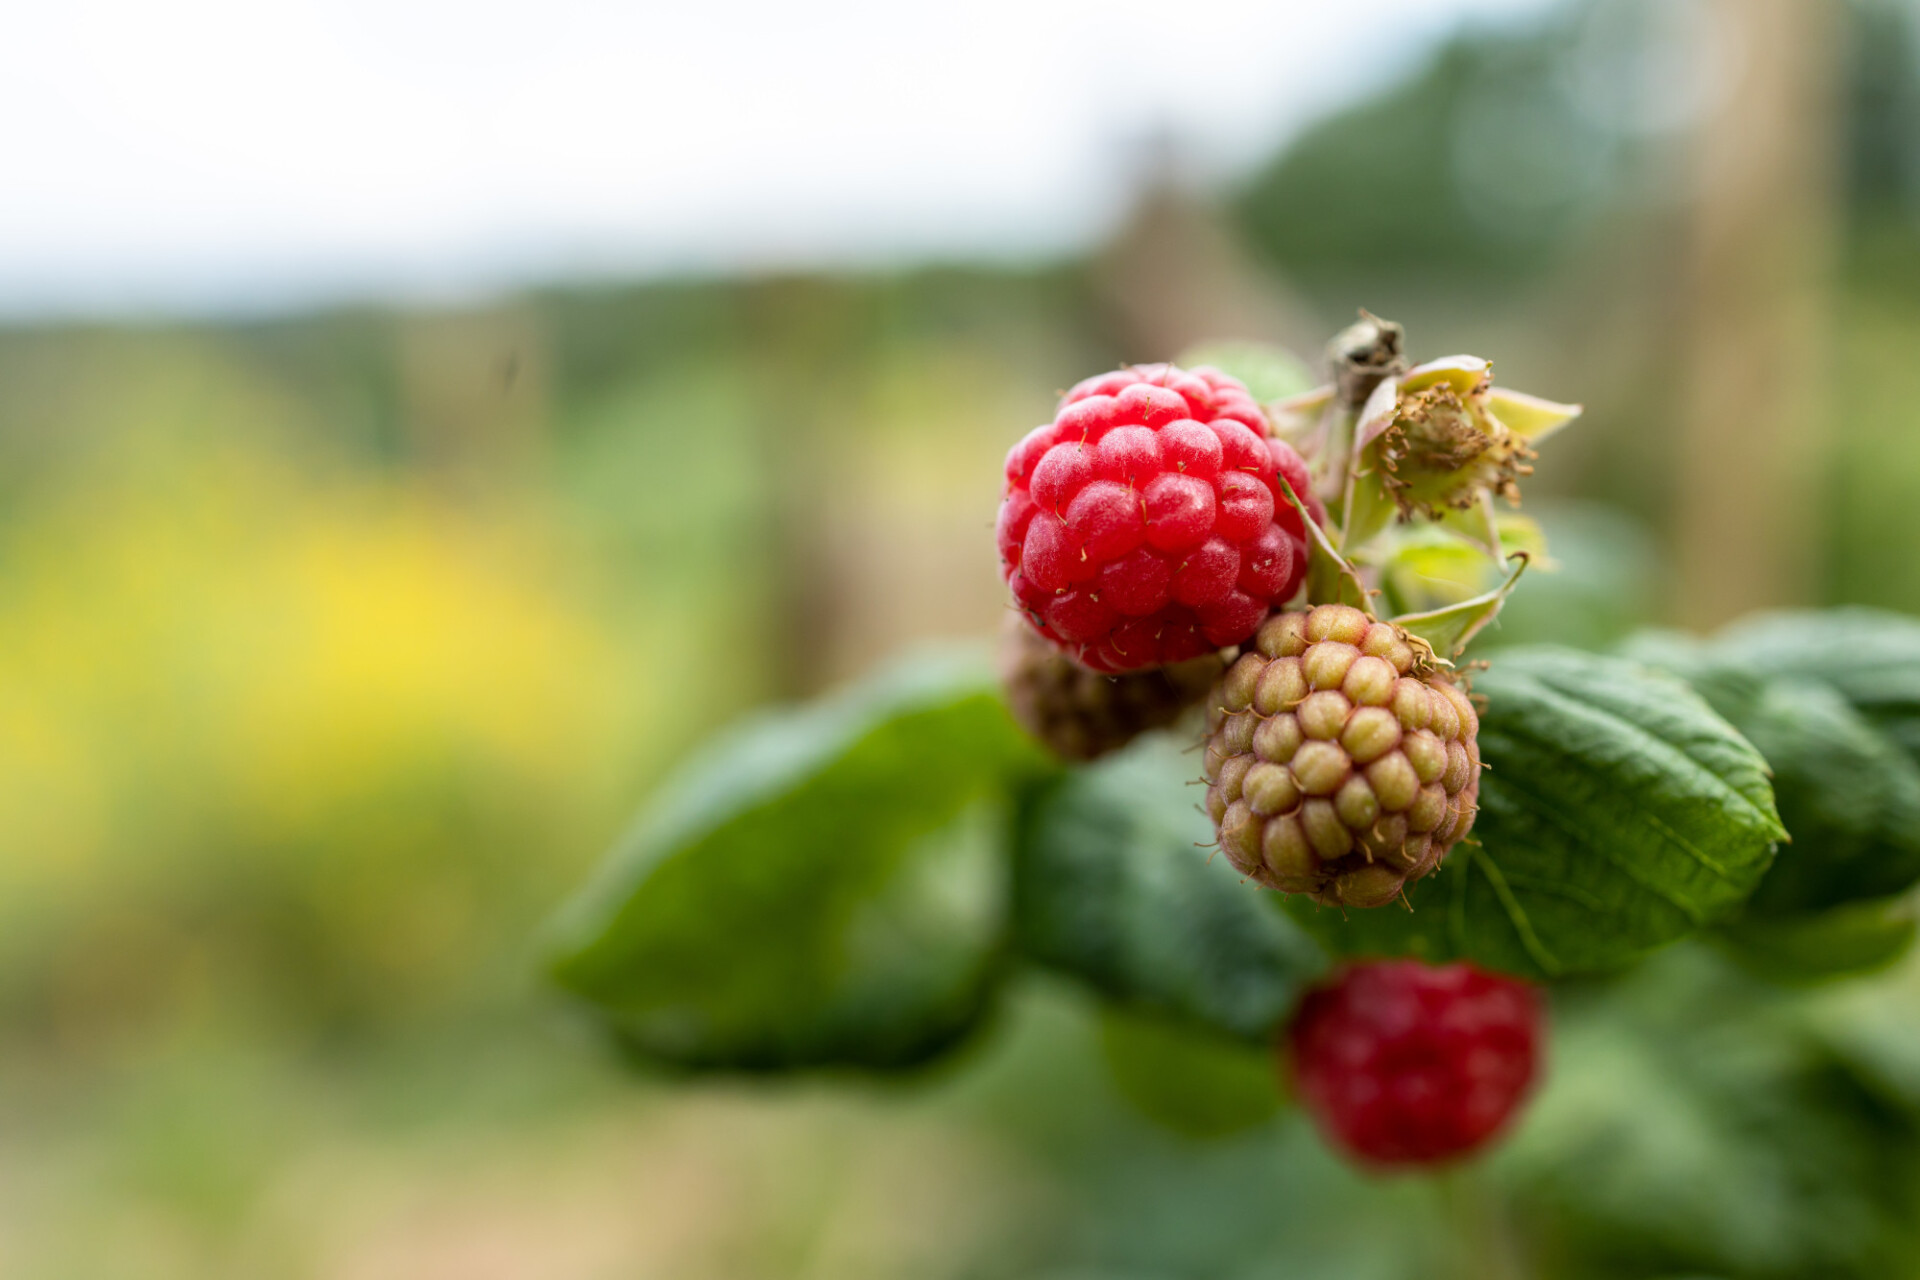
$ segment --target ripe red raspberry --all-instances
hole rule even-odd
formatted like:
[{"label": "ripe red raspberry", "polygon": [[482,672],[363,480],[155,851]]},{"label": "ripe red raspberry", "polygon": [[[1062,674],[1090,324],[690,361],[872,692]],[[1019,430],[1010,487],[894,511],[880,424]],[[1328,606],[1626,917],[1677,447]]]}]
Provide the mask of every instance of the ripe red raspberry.
[{"label": "ripe red raspberry", "polygon": [[1272,607],[1292,598],[1306,574],[1305,528],[1280,487],[1281,474],[1309,502],[1307,466],[1291,446],[1270,437],[1266,417],[1242,383],[1216,370],[1145,364],[1088,379],[1067,393],[1053,423],[1037,428],[1009,452],[997,528],[1003,575],[1033,627],[1085,666],[1112,674],[1182,662],[1250,637]]},{"label": "ripe red raspberry", "polygon": [[1287,1032],[1286,1056],[1297,1095],[1330,1141],[1360,1160],[1379,1166],[1423,1166],[1466,1155],[1492,1139],[1513,1115],[1537,1075],[1543,1031],[1543,1008],[1534,987],[1463,963],[1435,967],[1411,960],[1358,963],[1305,997]]}]

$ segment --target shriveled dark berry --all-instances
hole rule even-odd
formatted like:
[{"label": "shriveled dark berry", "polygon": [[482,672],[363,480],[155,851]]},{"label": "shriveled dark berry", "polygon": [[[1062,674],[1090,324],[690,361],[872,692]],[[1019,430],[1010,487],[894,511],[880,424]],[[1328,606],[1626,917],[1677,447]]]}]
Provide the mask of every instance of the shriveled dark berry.
[{"label": "shriveled dark berry", "polygon": [[1009,615],[1001,640],[1000,670],[1007,703],[1018,723],[1059,758],[1075,761],[1091,760],[1124,746],[1141,733],[1174,723],[1186,710],[1199,706],[1226,666],[1217,653],[1145,672],[1114,676],[1093,672],[1073,662],[1014,615]]}]

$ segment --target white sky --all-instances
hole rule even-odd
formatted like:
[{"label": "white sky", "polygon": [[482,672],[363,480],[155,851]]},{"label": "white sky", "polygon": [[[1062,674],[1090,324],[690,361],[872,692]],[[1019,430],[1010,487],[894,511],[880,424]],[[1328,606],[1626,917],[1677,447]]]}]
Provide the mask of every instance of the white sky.
[{"label": "white sky", "polygon": [[0,313],[255,309],[335,297],[452,295],[559,276],[1049,252],[1095,235],[1119,206],[1138,139],[1161,128],[1188,142],[1200,171],[1215,176],[1248,163],[1309,119],[1405,69],[1427,42],[1466,17],[1495,19],[1544,10],[1551,0],[1180,0],[1176,3],[976,0],[960,5],[722,0],[667,5],[576,0],[0,0]]}]

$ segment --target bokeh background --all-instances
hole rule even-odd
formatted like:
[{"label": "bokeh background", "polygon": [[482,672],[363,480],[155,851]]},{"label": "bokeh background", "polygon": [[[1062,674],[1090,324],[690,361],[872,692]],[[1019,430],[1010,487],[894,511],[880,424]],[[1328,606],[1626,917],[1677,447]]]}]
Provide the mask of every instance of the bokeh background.
[{"label": "bokeh background", "polygon": [[[1471,4],[1100,6],[778,7],[78,4],[9,16],[0,87],[0,1273],[21,1277],[586,1278],[1402,1275],[1420,1224],[1454,1211],[1413,1184],[1373,1185],[1337,1167],[1293,1117],[1221,1138],[1173,1133],[1138,1113],[1100,1067],[1102,1030],[1075,994],[1034,981],[958,1064],[912,1082],[686,1083],[624,1075],[574,1030],[532,974],[536,930],[680,753],[746,707],[817,693],[920,637],[990,633],[1004,609],[989,537],[1001,454],[1080,375],[1220,336],[1277,340],[1310,357],[1359,305],[1406,323],[1414,355],[1486,354],[1503,383],[1588,406],[1583,424],[1551,444],[1526,495],[1564,567],[1526,582],[1500,636],[1604,644],[1649,621],[1706,627],[1760,606],[1854,602],[1920,609],[1920,12],[1899,0],[1492,0]],[[1836,996],[1901,1020],[1920,1006],[1900,973]]]}]

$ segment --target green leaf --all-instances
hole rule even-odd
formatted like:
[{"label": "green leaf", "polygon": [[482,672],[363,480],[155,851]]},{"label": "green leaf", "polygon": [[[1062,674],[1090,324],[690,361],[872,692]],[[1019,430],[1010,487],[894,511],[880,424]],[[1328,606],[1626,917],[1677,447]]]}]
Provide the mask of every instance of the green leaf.
[{"label": "green leaf", "polygon": [[1778,915],[1817,910],[1850,901],[1886,897],[1920,881],[1920,766],[1833,688],[1792,668],[1779,679],[1726,653],[1721,645],[1703,645],[1668,633],[1650,633],[1630,639],[1626,649],[1636,657],[1682,675],[1763,754],[1772,771],[1778,809],[1792,843],[1784,847],[1746,908],[1748,914]]},{"label": "green leaf", "polygon": [[1861,606],[1823,610],[1763,614],[1738,622],[1718,635],[1716,649],[1770,674],[1797,674],[1829,683],[1915,757],[1920,757],[1920,619]]},{"label": "green leaf", "polygon": [[[1904,1273],[1914,1253],[1915,1130],[1911,1121],[1860,1086],[1803,1015],[1812,997],[1778,992],[1746,978],[1703,949],[1682,946],[1613,982],[1565,992],[1557,999],[1549,1082],[1507,1150],[1494,1157],[1500,1182],[1517,1198],[1516,1216],[1579,1262],[1581,1276],[1885,1277]],[[1882,990],[1875,1004],[1905,1009]]]},{"label": "green leaf", "polygon": [[1174,362],[1183,368],[1214,367],[1244,383],[1257,401],[1263,404],[1293,398],[1312,389],[1314,382],[1311,371],[1297,355],[1276,345],[1244,340],[1204,341],[1184,351]]},{"label": "green leaf", "polygon": [[1475,694],[1486,699],[1478,742],[1487,765],[1472,842],[1454,847],[1440,871],[1409,889],[1410,907],[1338,913],[1295,898],[1288,908],[1330,947],[1343,954],[1412,954],[1435,960],[1466,958],[1492,968],[1540,978],[1609,970],[1726,916],[1754,890],[1782,833],[1761,756],[1681,681],[1630,662],[1565,649],[1508,649],[1475,680]]},{"label": "green leaf", "polygon": [[1119,1092],[1148,1118],[1179,1133],[1202,1138],[1224,1137],[1257,1127],[1272,1118],[1280,1109],[1282,1095],[1275,1052],[1271,1046],[1254,1046],[1159,1019],[1142,1017],[1108,1008],[1101,1018],[1101,1051],[1110,1076]]},{"label": "green leaf", "polygon": [[1772,982],[1801,983],[1861,975],[1890,967],[1908,952],[1916,936],[1915,908],[1909,897],[1847,903],[1824,911],[1782,916],[1747,915],[1719,927],[1714,937],[1724,950],[1749,973]]},{"label": "green leaf", "polygon": [[1772,765],[1779,810],[1791,838],[1748,906],[1750,912],[1776,914],[1883,896],[1909,887],[1920,875],[1920,767],[1828,686],[1808,682],[1768,681],[1744,708],[1723,708]]},{"label": "green leaf", "polygon": [[1079,978],[1122,1005],[1264,1044],[1291,1008],[1300,987],[1322,973],[1326,959],[1315,945],[1262,901],[1265,891],[1240,880],[1229,865],[1202,846],[1215,838],[1210,822],[1198,808],[1197,759],[1155,734],[1107,761],[1066,776],[1039,797],[1028,815],[1016,853],[1013,902],[1016,943],[1028,958]]},{"label": "green leaf", "polygon": [[925,1060],[961,1038],[983,1012],[999,972],[1005,925],[1005,863],[1014,789],[1045,766],[1002,707],[989,668],[973,656],[928,654],[826,702],[758,719],[725,735],[667,783],[635,829],[558,921],[550,966],[555,981],[583,1000],[619,1044],[639,1057],[699,1068],[780,1069],[831,1064],[894,1069]]}]

